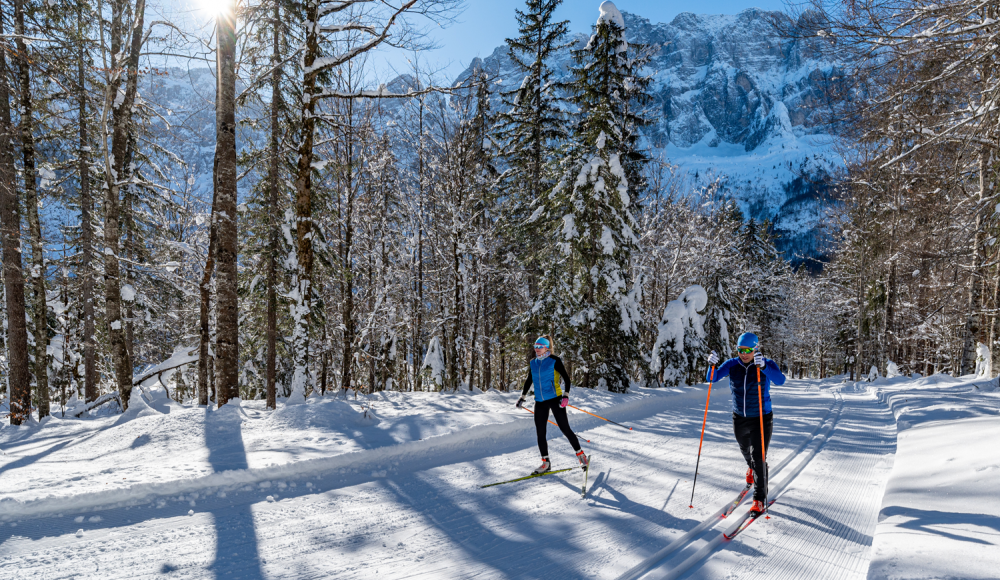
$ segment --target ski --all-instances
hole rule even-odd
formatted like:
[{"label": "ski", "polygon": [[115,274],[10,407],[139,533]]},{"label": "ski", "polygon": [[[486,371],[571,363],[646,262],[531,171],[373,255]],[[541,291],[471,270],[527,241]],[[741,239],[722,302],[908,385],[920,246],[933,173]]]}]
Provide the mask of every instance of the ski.
[{"label": "ski", "polygon": [[516,482],[538,477],[569,471],[576,468],[574,467],[557,470],[549,471],[539,474],[533,474],[515,479],[483,485],[480,488],[484,488]]},{"label": "ski", "polygon": [[[731,540],[744,530],[757,519],[760,515],[768,513],[766,511],[756,516],[749,516],[731,535],[727,535],[724,531],[722,536],[727,540]],[[768,501],[767,506],[768,510],[775,501],[773,499]]]},{"label": "ski", "polygon": [[753,484],[751,483],[746,485],[744,489],[740,492],[735,500],[730,505],[727,509],[720,518],[725,519],[736,509],[746,496],[750,490]]},{"label": "ski", "polygon": [[581,499],[586,497],[590,462],[592,461],[592,455],[587,457],[587,465],[582,467],[584,475],[582,488],[581,489]]}]

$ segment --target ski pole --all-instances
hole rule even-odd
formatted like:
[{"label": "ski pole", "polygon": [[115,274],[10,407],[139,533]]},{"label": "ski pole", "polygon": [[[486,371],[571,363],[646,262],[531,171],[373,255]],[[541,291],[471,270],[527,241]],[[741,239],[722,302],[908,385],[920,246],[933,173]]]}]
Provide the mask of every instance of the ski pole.
[{"label": "ski pole", "polygon": [[[535,413],[531,410],[526,407],[520,407],[523,409],[534,415]],[[547,420],[548,422],[549,423],[558,427],[558,425],[551,420]]]},{"label": "ski pole", "polygon": [[[523,409],[534,415],[535,413],[531,410],[525,407],[520,407]],[[554,425],[558,427],[556,423],[551,420],[547,420],[548,422],[549,423]],[[590,439],[583,439],[588,443],[590,443]]]},{"label": "ski pole", "polygon": [[621,426],[630,430],[632,430],[632,428],[621,424],[606,418],[600,416],[585,410],[579,408],[572,405],[567,405],[570,407],[577,410],[588,414],[613,424]]},{"label": "ski pole", "polygon": [[712,385],[714,381],[714,365],[711,366],[710,379],[708,393],[706,400],[706,406],[704,414],[698,453],[696,464],[696,470],[692,486],[692,492],[691,499],[689,503],[689,508],[693,508],[693,500],[700,461],[700,457],[704,435],[705,428],[707,421],[707,413],[708,411]]},{"label": "ski pole", "polygon": [[[760,371],[760,367],[757,365],[758,394],[760,423],[761,439],[762,445],[761,450],[763,466],[762,467],[764,478],[764,486],[766,491],[769,490],[769,477],[766,460],[765,434],[764,431],[762,395]],[[767,504],[767,493],[765,493],[764,512],[765,510],[765,519],[769,519]]]}]

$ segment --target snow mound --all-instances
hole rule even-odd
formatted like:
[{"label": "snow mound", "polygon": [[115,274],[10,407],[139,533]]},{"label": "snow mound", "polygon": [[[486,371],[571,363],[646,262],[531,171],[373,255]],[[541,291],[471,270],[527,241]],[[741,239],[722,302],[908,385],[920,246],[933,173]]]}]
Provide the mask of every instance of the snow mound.
[{"label": "snow mound", "polygon": [[600,14],[597,21],[597,25],[603,22],[612,22],[624,30],[625,26],[625,22],[623,16],[614,3],[609,0],[605,0],[599,7]]},{"label": "snow mound", "polygon": [[280,407],[267,418],[277,427],[299,430],[310,428],[328,429],[332,430],[341,429],[345,426],[354,426],[358,427],[375,425],[379,422],[370,411],[365,415],[347,402],[338,398],[329,398],[317,399],[311,398],[304,404],[278,406]]}]

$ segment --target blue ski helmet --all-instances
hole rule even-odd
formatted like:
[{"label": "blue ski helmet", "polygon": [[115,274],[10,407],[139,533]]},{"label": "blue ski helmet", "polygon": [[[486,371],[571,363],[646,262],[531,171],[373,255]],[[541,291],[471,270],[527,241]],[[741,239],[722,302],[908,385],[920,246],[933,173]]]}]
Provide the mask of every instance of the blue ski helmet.
[{"label": "blue ski helmet", "polygon": [[756,348],[759,343],[759,338],[753,333],[747,332],[740,335],[737,342],[737,347],[745,347]]}]

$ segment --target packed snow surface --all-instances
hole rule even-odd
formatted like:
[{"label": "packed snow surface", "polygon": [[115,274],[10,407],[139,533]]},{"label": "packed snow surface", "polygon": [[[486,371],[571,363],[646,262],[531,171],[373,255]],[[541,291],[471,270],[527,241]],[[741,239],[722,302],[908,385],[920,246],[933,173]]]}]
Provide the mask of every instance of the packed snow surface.
[{"label": "packed snow surface", "polygon": [[[480,485],[526,475],[539,462],[530,414],[513,406],[518,393],[383,393],[369,397],[340,392],[269,412],[260,401],[235,401],[217,410],[176,404],[156,387],[137,388],[126,414],[78,419],[52,417],[30,426],[0,426],[0,576],[24,578],[643,578],[995,578],[1000,562],[1000,502],[997,492],[1000,397],[996,380],[934,376],[916,379],[900,377],[857,383],[837,379],[793,380],[773,389],[775,431],[768,457],[772,475],[770,520],[759,519],[731,542],[721,538],[747,514],[746,501],[726,520],[717,517],[741,487],[746,467],[733,439],[727,381],[714,383],[693,503],[691,487],[708,385],[670,389],[635,389],[626,395],[573,388],[571,404],[632,427],[631,431],[571,409],[570,421],[593,460],[588,497],[581,499],[579,470],[485,489]],[[554,469],[575,464],[571,448],[555,427],[548,427]]]}]

